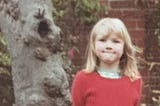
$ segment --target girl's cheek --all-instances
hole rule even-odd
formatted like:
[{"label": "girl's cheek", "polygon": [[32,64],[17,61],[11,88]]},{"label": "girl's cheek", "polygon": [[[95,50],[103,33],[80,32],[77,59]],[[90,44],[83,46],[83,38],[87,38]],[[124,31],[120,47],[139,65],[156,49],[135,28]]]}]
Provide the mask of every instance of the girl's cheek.
[{"label": "girl's cheek", "polygon": [[123,47],[119,47],[119,49],[118,47],[116,51],[119,56],[122,56],[124,52],[123,48],[124,49]]},{"label": "girl's cheek", "polygon": [[100,52],[100,51],[95,50],[96,57],[97,55],[99,58]]},{"label": "girl's cheek", "polygon": [[104,44],[99,42],[96,42],[95,47],[96,50],[101,51],[105,48]]}]

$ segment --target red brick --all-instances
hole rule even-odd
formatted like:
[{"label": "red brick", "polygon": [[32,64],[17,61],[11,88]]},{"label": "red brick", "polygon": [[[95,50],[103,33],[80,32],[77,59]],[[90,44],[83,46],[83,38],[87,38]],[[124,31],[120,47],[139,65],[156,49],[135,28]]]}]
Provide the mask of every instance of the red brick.
[{"label": "red brick", "polygon": [[106,4],[107,6],[107,1],[105,0],[99,0],[100,4],[105,6]]},{"label": "red brick", "polygon": [[145,30],[143,29],[139,30],[129,30],[130,35],[134,38],[139,39],[144,39],[145,34]]},{"label": "red brick", "polygon": [[114,17],[118,17],[124,19],[143,19],[144,17],[144,12],[141,11],[136,9],[124,9],[126,10],[122,9],[111,9],[107,12],[109,12],[109,16]]},{"label": "red brick", "polygon": [[140,10],[134,9],[126,9],[128,10],[123,10],[123,17],[126,18],[134,19],[137,18],[143,18],[144,16],[144,15]]},{"label": "red brick", "polygon": [[112,17],[122,18],[123,14],[121,10],[109,10],[109,16]]},{"label": "red brick", "polygon": [[145,26],[145,24],[143,20],[137,20],[137,28],[144,28]]},{"label": "red brick", "polygon": [[128,30],[135,30],[137,26],[137,21],[132,19],[130,20],[124,20],[124,22]]},{"label": "red brick", "polygon": [[130,19],[124,18],[126,19],[122,19],[126,26],[129,30],[141,30],[142,29],[143,30],[145,26],[144,20],[142,19],[137,19],[139,18],[135,19]]},{"label": "red brick", "polygon": [[110,1],[110,7],[113,8],[119,8],[117,9],[122,8],[134,8],[135,6],[134,5],[134,1],[133,0],[131,1],[127,1],[129,0],[123,1],[118,0],[116,1]]},{"label": "red brick", "polygon": [[99,2],[107,2],[109,0],[99,0]]},{"label": "red brick", "polygon": [[144,48],[145,44],[144,45],[145,41],[144,42],[145,38],[144,40],[145,34],[145,30],[143,29],[139,30],[134,30],[130,31],[131,38],[132,38],[135,43],[139,46]]}]

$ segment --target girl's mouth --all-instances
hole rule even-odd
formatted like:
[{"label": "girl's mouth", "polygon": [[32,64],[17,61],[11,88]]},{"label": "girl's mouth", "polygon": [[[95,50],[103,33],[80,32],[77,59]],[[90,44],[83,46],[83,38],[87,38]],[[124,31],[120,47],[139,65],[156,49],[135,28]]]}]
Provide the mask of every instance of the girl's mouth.
[{"label": "girl's mouth", "polygon": [[102,51],[102,53],[115,53],[112,51]]}]

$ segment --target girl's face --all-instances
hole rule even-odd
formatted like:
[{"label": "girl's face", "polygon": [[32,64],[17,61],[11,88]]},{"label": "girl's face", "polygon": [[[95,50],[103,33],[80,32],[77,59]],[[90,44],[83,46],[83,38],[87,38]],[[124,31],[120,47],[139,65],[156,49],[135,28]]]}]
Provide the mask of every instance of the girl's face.
[{"label": "girl's face", "polygon": [[110,65],[118,62],[119,64],[119,62],[124,50],[124,42],[117,34],[113,33],[109,34],[111,35],[106,36],[102,35],[98,35],[95,40],[95,53],[96,55],[99,59],[100,64],[105,64]]}]

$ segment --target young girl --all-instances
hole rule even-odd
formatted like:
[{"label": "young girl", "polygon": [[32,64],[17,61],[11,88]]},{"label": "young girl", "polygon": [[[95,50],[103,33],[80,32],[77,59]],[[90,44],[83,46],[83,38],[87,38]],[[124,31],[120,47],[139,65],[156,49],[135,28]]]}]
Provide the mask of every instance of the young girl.
[{"label": "young girl", "polygon": [[71,90],[72,106],[138,106],[140,101],[141,91],[141,77],[138,71],[137,70],[137,65],[135,56],[136,52],[138,52],[137,48],[132,44],[129,34],[125,26],[121,20],[116,18],[104,18],[99,21],[93,28],[90,37],[89,45],[88,50],[88,55],[87,59],[86,68],[78,72],[75,77],[72,86]]}]

